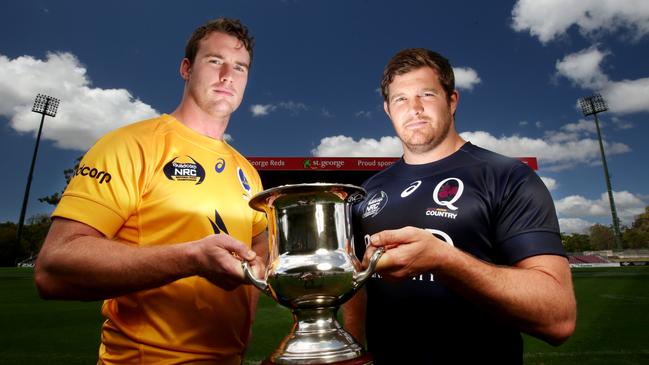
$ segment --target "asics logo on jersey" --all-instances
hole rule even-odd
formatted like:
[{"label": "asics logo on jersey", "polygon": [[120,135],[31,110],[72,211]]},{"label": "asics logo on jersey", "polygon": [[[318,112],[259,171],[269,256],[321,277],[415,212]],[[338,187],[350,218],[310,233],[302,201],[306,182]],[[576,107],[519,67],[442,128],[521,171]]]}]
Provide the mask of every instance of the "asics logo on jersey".
[{"label": "asics logo on jersey", "polygon": [[400,196],[403,198],[405,198],[412,194],[421,184],[423,182],[420,180],[418,180],[411,183],[408,188],[407,188],[402,192]]},{"label": "asics logo on jersey", "polygon": [[214,213],[214,220],[208,218],[211,224],[213,230],[215,234],[219,234],[221,233],[228,234],[228,231],[226,226],[224,222],[219,214],[217,210],[215,210]]},{"label": "asics logo on jersey", "polygon": [[223,158],[219,158],[216,163],[215,166],[215,170],[217,173],[221,173],[225,168],[226,164],[225,160]]},{"label": "asics logo on jersey", "polygon": [[463,183],[460,179],[456,178],[448,178],[438,183],[433,192],[433,199],[436,204],[446,207],[452,210],[457,210],[458,208],[454,204],[461,196],[463,192],[464,187]]},{"label": "asics logo on jersey", "polygon": [[109,183],[112,177],[110,173],[93,168],[83,165],[76,168],[75,176],[79,175],[83,176],[87,176],[95,179],[99,181],[99,184],[102,184],[104,182]]},{"label": "asics logo on jersey", "polygon": [[163,171],[165,175],[169,180],[178,181],[195,181],[197,186],[205,180],[205,171],[203,167],[190,156],[184,156],[182,157],[175,157],[164,166]]}]

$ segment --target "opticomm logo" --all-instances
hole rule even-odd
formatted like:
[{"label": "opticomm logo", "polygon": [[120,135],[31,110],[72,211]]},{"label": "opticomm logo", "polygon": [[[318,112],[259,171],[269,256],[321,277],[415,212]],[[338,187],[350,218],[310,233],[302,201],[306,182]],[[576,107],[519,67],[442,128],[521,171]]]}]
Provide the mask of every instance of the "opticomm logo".
[{"label": "opticomm logo", "polygon": [[83,165],[76,168],[75,176],[81,175],[82,176],[87,176],[94,179],[98,180],[100,185],[105,182],[109,183],[112,177],[110,173],[103,171],[101,171],[93,167],[90,167]]}]

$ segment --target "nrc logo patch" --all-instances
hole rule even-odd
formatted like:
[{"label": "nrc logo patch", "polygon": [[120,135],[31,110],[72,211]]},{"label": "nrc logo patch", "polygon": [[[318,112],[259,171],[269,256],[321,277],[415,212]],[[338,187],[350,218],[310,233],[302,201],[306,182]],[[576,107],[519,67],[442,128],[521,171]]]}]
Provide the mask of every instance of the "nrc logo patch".
[{"label": "nrc logo patch", "polygon": [[388,196],[383,190],[372,195],[368,200],[364,211],[361,218],[371,218],[377,216],[383,209],[387,204],[388,200]]},{"label": "nrc logo patch", "polygon": [[170,161],[164,166],[163,171],[165,175],[169,180],[178,181],[188,181],[195,182],[195,186],[201,184],[205,178],[205,170],[199,163],[189,156],[181,157],[176,157]]}]

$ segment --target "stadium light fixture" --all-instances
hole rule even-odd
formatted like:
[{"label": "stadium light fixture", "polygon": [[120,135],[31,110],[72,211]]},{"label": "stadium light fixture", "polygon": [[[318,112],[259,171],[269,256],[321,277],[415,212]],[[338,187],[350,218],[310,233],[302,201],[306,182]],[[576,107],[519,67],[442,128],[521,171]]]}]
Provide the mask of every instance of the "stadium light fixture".
[{"label": "stadium light fixture", "polygon": [[616,210],[612,191],[611,182],[605,155],[598,118],[597,114],[608,110],[608,107],[603,97],[599,94],[595,94],[591,96],[580,98],[578,101],[583,114],[585,116],[593,115],[595,121],[604,172],[608,195],[610,204],[615,240],[615,245],[618,250],[622,250],[622,244],[619,221]]},{"label": "stadium light fixture", "polygon": [[25,214],[28,201],[35,163],[38,151],[45,116],[55,117],[59,106],[59,99],[42,94],[38,94],[33,105],[32,112],[38,113],[42,115],[36,141],[30,168],[20,215],[17,232],[17,241],[20,245],[24,222]]}]

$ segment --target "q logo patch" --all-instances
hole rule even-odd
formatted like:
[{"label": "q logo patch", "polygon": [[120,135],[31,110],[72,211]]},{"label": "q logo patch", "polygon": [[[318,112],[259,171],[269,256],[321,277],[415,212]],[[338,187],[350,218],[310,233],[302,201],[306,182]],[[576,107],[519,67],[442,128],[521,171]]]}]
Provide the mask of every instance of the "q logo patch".
[{"label": "q logo patch", "polygon": [[433,192],[433,199],[436,204],[446,207],[452,210],[457,210],[458,208],[453,204],[461,197],[464,188],[463,183],[460,179],[456,178],[448,178],[441,181],[435,188]]}]

